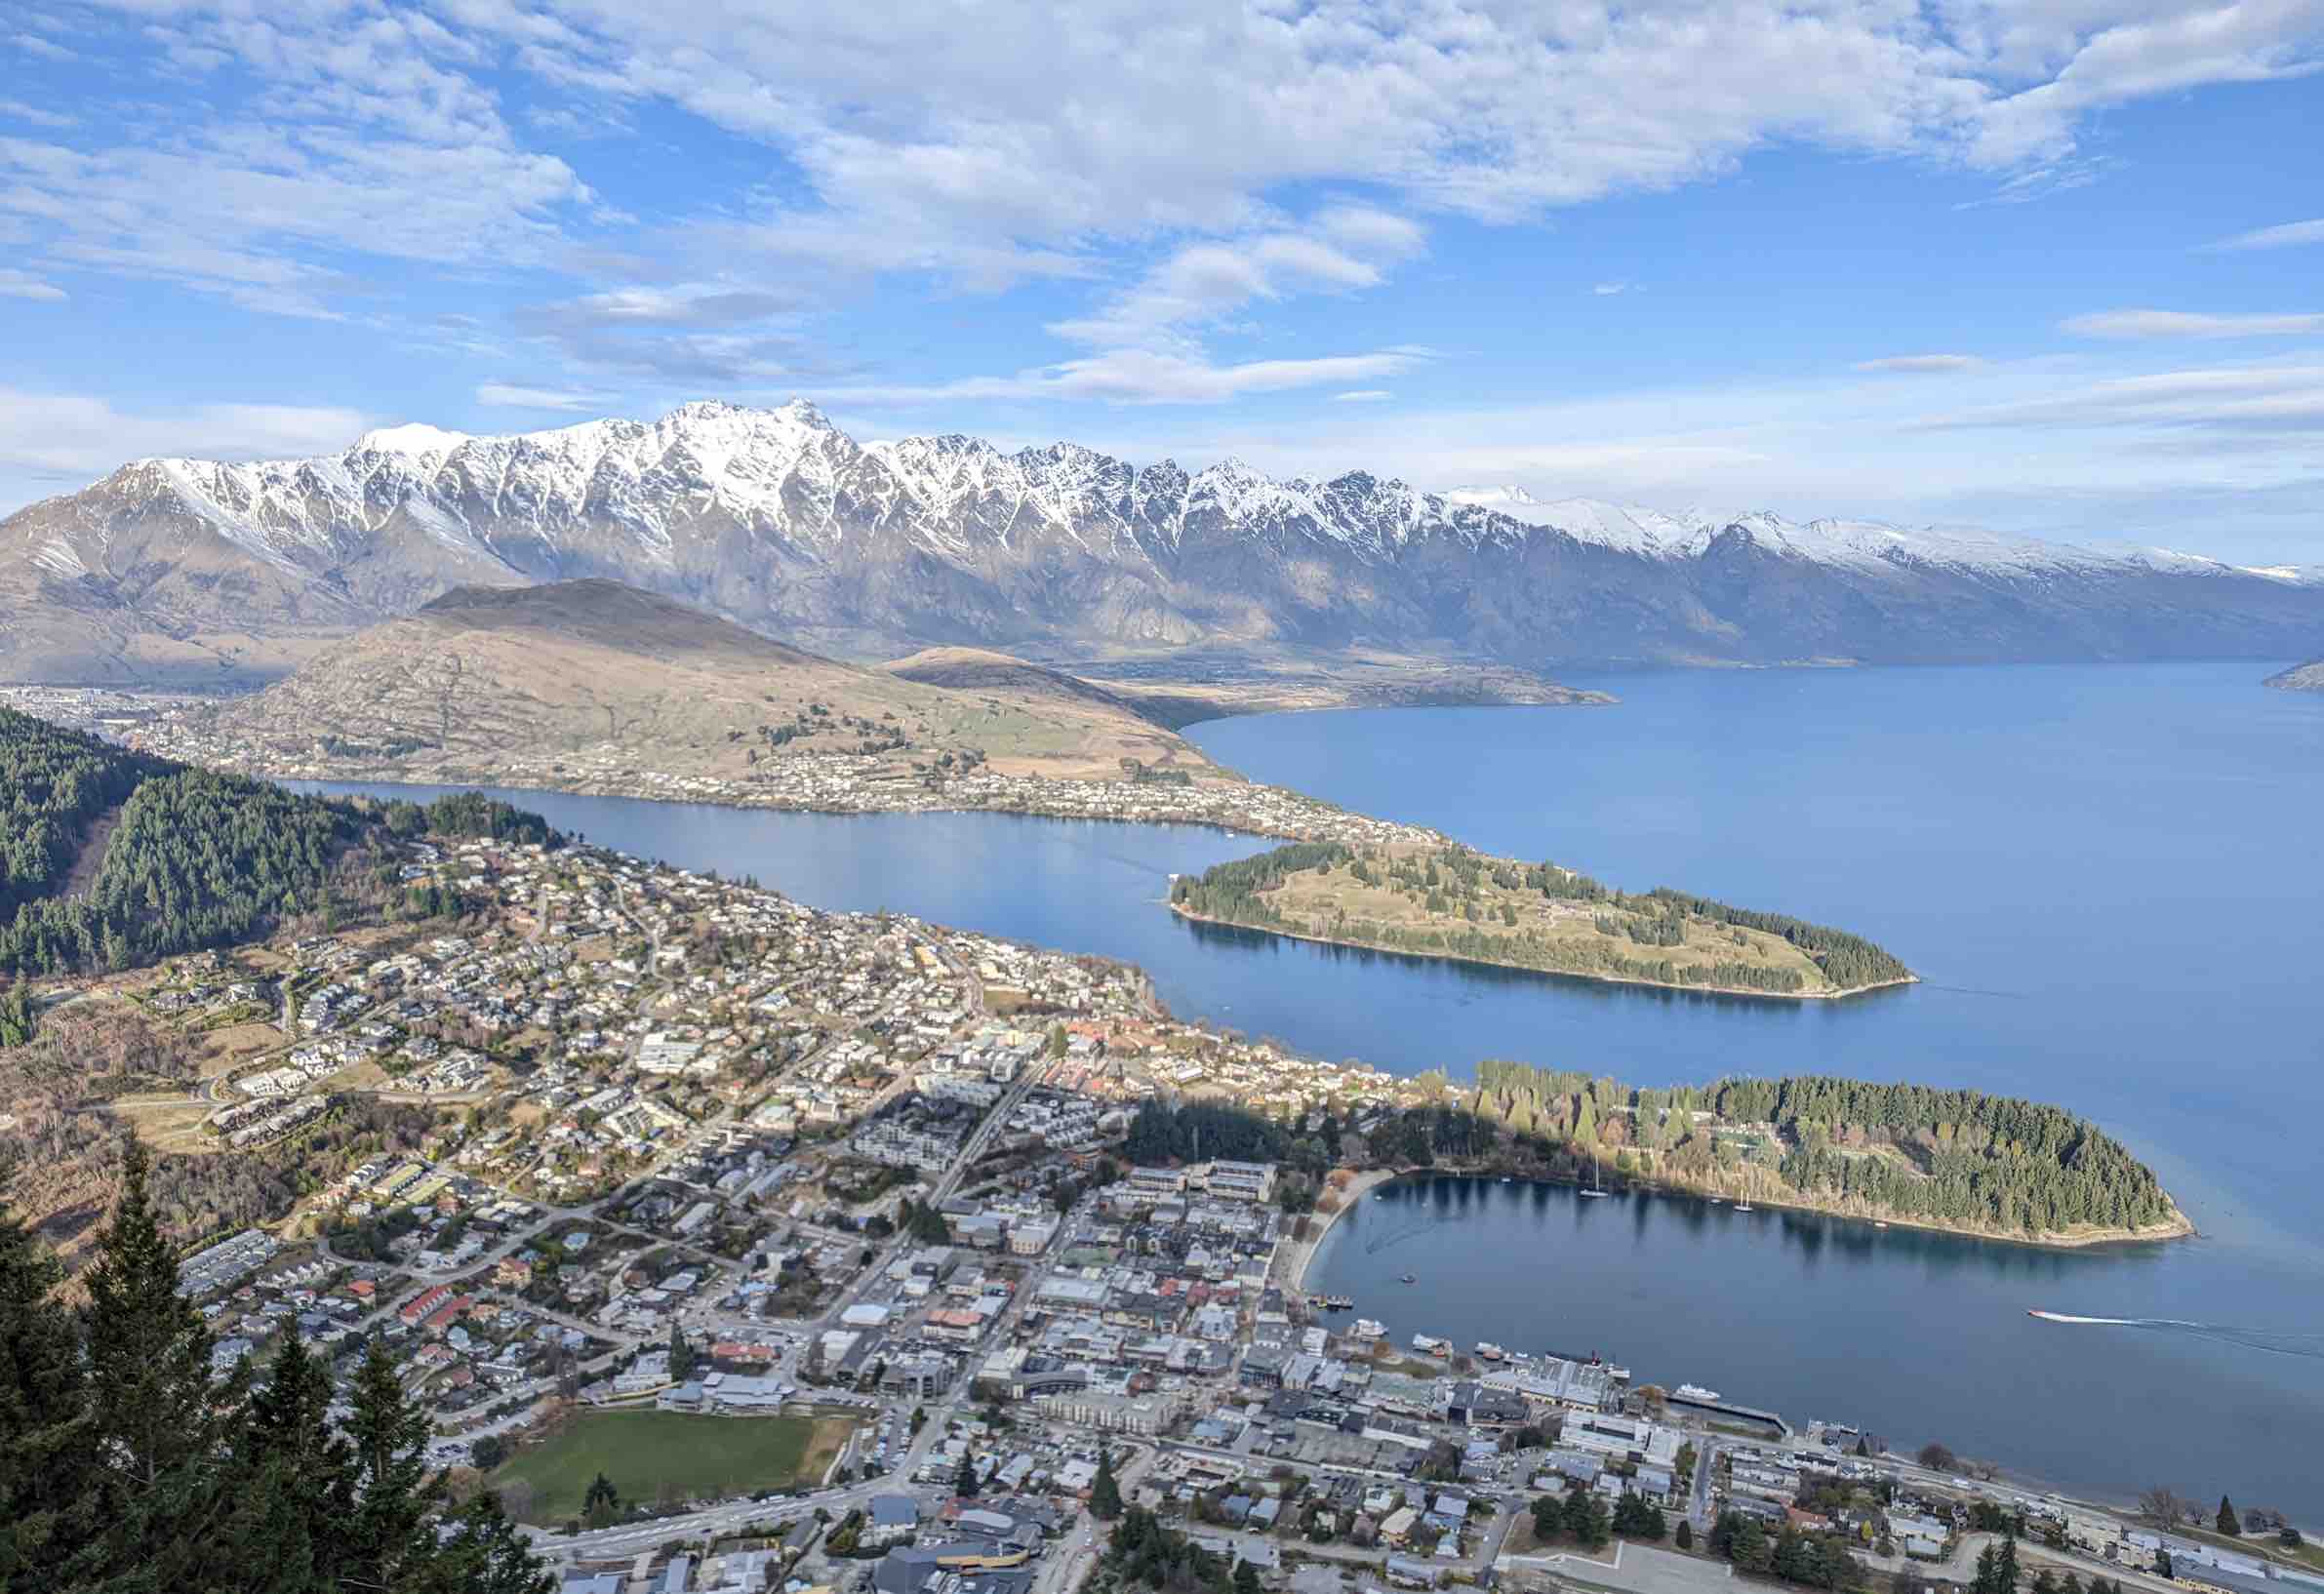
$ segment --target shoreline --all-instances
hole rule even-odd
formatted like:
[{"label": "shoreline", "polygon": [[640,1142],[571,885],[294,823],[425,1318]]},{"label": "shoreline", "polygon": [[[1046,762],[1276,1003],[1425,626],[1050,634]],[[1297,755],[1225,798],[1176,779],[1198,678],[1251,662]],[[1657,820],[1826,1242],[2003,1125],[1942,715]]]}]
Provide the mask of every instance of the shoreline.
[{"label": "shoreline", "polygon": [[[1030,818],[1106,822],[1158,827],[1182,824],[1280,842],[1342,840],[1332,832],[1340,823],[1398,834],[1384,838],[1454,845],[1454,839],[1428,827],[1376,818],[1289,788],[1237,779],[1219,779],[1161,789],[1205,793],[1244,792],[1275,795],[1313,809],[1313,824],[1291,824],[1249,814],[1100,812],[1087,807],[1010,800],[1015,794],[972,794],[966,799],[885,803],[873,801],[845,802],[739,790],[638,789],[610,777],[554,780],[521,772],[467,774],[363,769],[321,771],[304,764],[243,761],[209,768],[252,778],[309,785],[390,786],[450,791],[476,789],[542,793],[837,817],[868,817],[901,815],[992,814]],[[1072,777],[1008,777],[1100,789],[1140,790],[1142,782]]]},{"label": "shoreline", "polygon": [[1503,962],[1455,953],[1417,951],[1253,924],[1197,913],[1173,900],[1166,904],[1173,913],[1188,921],[1252,932],[1314,944],[1431,962],[1449,963],[1534,976],[1547,979],[1573,979],[1675,992],[1783,1002],[1835,1001],[1921,982],[1918,974],[1861,986],[1814,991],[1781,992],[1710,984],[1668,982],[1615,975],[1547,969],[1533,965]]},{"label": "shoreline", "polygon": [[1282,1287],[1306,1295],[1305,1278],[1324,1241],[1341,1218],[1377,1187],[1407,1176],[1404,1172],[1382,1169],[1358,1171],[1338,1206],[1327,1214],[1308,1215],[1320,1217],[1320,1224],[1307,1239],[1286,1242],[1292,1252],[1277,1254],[1283,1272]]},{"label": "shoreline", "polygon": [[[2039,1251],[2071,1252],[2111,1245],[2157,1244],[2197,1237],[2200,1233],[2173,1200],[2172,1207],[2176,1221],[2161,1231],[2115,1231],[2090,1236],[2029,1237],[1949,1226],[1922,1219],[1863,1215],[1791,1201],[1751,1196],[1754,1208],[1812,1215],[1871,1229],[1881,1225],[1952,1238],[2013,1246]],[[1413,1168],[1394,1170],[1369,1170],[1358,1178],[1365,1193],[1397,1179],[1442,1177],[1495,1182],[1505,1176],[1514,1182],[1579,1189],[1582,1181],[1536,1173],[1500,1174],[1476,1169]],[[1633,1177],[1627,1185],[1608,1193],[1707,1204],[1709,1195],[1685,1187],[1644,1182]],[[1313,1237],[1286,1285],[1306,1292],[1305,1274],[1330,1227],[1329,1223]],[[1333,1222],[1358,1198],[1352,1199],[1330,1216]],[[1720,1197],[1731,1206],[1736,1198]]]}]

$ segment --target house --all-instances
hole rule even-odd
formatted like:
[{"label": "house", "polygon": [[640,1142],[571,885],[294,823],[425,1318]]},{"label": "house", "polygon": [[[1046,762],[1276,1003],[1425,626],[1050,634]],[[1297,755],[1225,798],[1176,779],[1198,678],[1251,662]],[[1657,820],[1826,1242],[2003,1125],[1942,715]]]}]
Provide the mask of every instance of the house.
[{"label": "house", "polygon": [[861,1539],[866,1545],[877,1546],[893,1544],[916,1532],[918,1525],[918,1506],[911,1496],[901,1494],[875,1495],[868,1503],[868,1518]]},{"label": "house", "polygon": [[1429,1562],[1399,1554],[1391,1554],[1386,1561],[1386,1574],[1391,1583],[1406,1588],[1434,1588],[1438,1586],[1442,1570]]}]

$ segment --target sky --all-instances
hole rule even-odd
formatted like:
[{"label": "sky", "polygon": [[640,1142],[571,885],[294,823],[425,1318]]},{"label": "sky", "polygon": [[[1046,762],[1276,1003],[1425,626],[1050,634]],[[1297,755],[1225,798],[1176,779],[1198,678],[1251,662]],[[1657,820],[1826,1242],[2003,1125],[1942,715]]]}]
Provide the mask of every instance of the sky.
[{"label": "sky", "polygon": [[781,6],[761,0],[11,0],[0,34],[0,510],[79,486],[135,456],[282,458],[336,452],[371,426],[408,421],[492,433],[661,413],[687,399],[812,400],[859,439],[959,430],[1013,447],[1066,438],[1142,462],[1240,459],[1283,475],[1365,469],[1430,488],[1511,483],[1542,497],[1979,525],[2090,542],[2156,544],[2252,563],[2324,563],[2324,0],[1801,0],[1781,4],[1277,0]]}]

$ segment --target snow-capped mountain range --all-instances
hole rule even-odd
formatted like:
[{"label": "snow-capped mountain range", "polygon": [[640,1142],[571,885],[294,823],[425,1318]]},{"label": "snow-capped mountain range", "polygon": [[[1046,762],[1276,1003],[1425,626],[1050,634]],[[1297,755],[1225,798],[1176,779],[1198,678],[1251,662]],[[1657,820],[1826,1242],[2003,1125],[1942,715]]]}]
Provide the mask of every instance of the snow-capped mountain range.
[{"label": "snow-capped mountain range", "polygon": [[455,584],[606,576],[684,599],[788,641],[868,657],[934,643],[975,643],[1060,658],[1157,646],[1371,648],[1484,657],[1530,666],[1649,660],[1927,659],[2299,655],[2324,644],[2324,582],[2314,571],[2250,570],[2159,550],[2122,555],[1967,529],[1693,511],[1677,514],[1582,499],[1541,502],[1518,488],[1462,488],[1438,495],[1357,470],[1326,481],[1271,478],[1231,458],[1191,474],[1167,460],[1142,467],[1067,443],[1009,453],[958,434],[859,444],[803,401],[769,410],[703,401],[648,422],[609,419],[513,436],[471,436],[412,424],[371,432],[335,457],[247,464],[161,458],[132,462],[80,493],[31,505],[0,525],[0,676],[55,680],[159,670],[279,667],[284,649],[412,609]]}]

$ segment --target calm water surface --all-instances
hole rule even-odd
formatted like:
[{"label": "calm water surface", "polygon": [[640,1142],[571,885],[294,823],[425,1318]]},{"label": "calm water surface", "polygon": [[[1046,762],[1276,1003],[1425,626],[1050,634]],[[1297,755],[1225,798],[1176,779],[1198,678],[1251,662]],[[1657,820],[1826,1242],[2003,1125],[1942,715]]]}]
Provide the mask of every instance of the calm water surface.
[{"label": "calm water surface", "polygon": [[[1834,1004],[1689,996],[1353,953],[1184,924],[1161,906],[1168,879],[1263,845],[1216,831],[988,816],[809,817],[529,792],[507,794],[597,843],[760,880],[820,906],[895,910],[1143,965],[1172,1008],[1328,1056],[1460,1073],[1487,1055],[1604,1070],[1640,1085],[1803,1068],[1983,1088],[2053,1099],[2098,1119],[2154,1164],[2205,1233],[2198,1241],[2065,1255],[1643,1198],[1587,1203],[1546,1188],[1434,1180],[1370,1203],[1334,1231],[1311,1278],[1396,1328],[1536,1349],[1601,1350],[1647,1377],[1695,1380],[1791,1415],[1853,1419],[1908,1446],[1933,1437],[2080,1490],[2125,1495],[2154,1482],[2299,1512],[2324,1512],[2324,1004],[2316,975],[2324,926],[2324,699],[2263,691],[2251,664],[1801,672],[1687,672],[1591,680],[1623,697],[1619,708],[1356,711],[1222,721],[1190,733],[1214,756],[1247,774],[1526,857],[1550,857],[1632,890],[1663,883],[1842,925],[1877,937],[1924,975],[1923,985]],[[2024,1318],[2031,1307],[2173,1324],[2068,1329]]]}]

